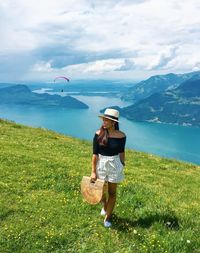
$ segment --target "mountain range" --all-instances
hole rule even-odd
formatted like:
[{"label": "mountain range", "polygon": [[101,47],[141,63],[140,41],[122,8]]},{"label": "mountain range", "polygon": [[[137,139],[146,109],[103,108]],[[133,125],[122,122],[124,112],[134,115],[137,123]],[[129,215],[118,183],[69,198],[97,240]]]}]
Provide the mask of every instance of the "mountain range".
[{"label": "mountain range", "polygon": [[38,94],[31,91],[26,85],[22,85],[18,84],[19,85],[8,86],[10,87],[5,87],[0,89],[0,104],[19,105],[38,106],[55,108],[56,107],[62,108],[87,109],[88,107],[87,105],[75,98],[70,96],[64,96],[64,97],[57,95],[50,95],[46,93],[42,94]]},{"label": "mountain range", "polygon": [[139,101],[134,104],[124,108],[120,108],[121,115],[125,117],[130,120],[139,121],[144,121],[162,123],[168,123],[180,125],[187,125],[196,126],[200,127],[200,73],[197,73],[188,80],[181,83],[177,88],[171,89],[167,89],[166,91],[154,93],[148,97]]},{"label": "mountain range", "polygon": [[199,75],[200,77],[200,71],[195,71],[197,72],[193,72],[181,74],[175,74],[171,73],[164,75],[159,75],[153,76],[149,78],[148,79],[135,84],[130,88],[121,94],[121,98],[124,100],[134,102],[132,103],[137,103],[137,102],[150,96],[155,93],[157,93],[165,91],[169,89],[173,89],[177,87],[182,83],[194,77]]},{"label": "mountain range", "polygon": [[[154,76],[137,84],[133,84],[133,87],[127,86],[120,90],[118,88],[118,97],[122,93],[122,98],[132,102],[132,105],[122,108],[116,107],[120,112],[122,116],[134,121],[143,121],[172,124],[197,126],[200,127],[200,71],[181,74],[175,74],[171,73],[166,75]],[[59,107],[62,108],[69,108],[86,109],[88,106],[75,98],[70,96],[51,95],[47,93],[40,94],[33,92],[25,85],[19,85],[21,84],[0,88],[0,104],[14,105],[16,104],[21,105],[44,106],[55,108]],[[86,94],[88,91],[84,85]],[[96,87],[92,87],[94,91]]]}]

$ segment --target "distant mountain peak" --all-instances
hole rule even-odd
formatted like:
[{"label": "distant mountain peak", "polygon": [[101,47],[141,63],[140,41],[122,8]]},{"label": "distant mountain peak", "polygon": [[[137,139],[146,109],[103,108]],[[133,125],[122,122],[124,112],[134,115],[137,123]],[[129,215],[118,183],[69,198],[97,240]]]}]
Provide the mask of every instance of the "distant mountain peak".
[{"label": "distant mountain peak", "polygon": [[3,88],[1,88],[2,93],[4,90],[4,92],[9,91],[10,93],[15,92],[28,92],[28,93],[32,91],[25,85],[21,84],[15,84],[17,85],[10,86]]},{"label": "distant mountain peak", "polygon": [[163,92],[167,90],[176,88],[182,83],[192,78],[194,79],[198,79],[200,75],[200,71],[194,71],[196,72],[191,72],[183,74],[178,74],[170,73],[163,75],[158,75],[152,76],[149,78],[138,83],[133,85],[128,91],[123,93],[121,97],[124,100],[132,101],[133,103],[137,103],[138,101],[146,98],[157,92]]},{"label": "distant mountain peak", "polygon": [[63,97],[58,95],[42,94],[38,94],[33,92],[25,85],[17,84],[19,85],[15,85],[3,88],[0,89],[0,103],[3,104],[16,105],[37,106],[56,108],[72,108],[87,109],[88,107],[87,105],[75,98],[70,96],[65,96]]},{"label": "distant mountain peak", "polygon": [[200,127],[200,77],[197,73],[194,77],[180,84],[177,88],[166,91],[154,93],[150,96],[134,104],[127,107],[121,109],[121,115],[131,120],[139,121],[143,121],[172,124],[196,126]]}]

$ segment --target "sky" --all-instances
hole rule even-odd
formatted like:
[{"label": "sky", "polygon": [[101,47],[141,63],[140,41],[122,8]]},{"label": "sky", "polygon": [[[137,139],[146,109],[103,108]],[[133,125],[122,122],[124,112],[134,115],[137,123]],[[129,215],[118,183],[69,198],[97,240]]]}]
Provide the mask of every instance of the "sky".
[{"label": "sky", "polygon": [[57,76],[64,75],[71,79],[105,79],[128,80],[142,80],[154,75],[170,73],[183,73],[200,70],[200,0],[115,0],[0,0],[0,82],[41,81],[50,82]]}]

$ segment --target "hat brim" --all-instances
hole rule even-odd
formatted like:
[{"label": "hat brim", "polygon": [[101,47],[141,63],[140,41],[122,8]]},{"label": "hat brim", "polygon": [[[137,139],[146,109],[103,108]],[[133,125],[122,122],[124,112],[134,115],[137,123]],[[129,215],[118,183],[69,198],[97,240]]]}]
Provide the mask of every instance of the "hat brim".
[{"label": "hat brim", "polygon": [[108,116],[102,115],[97,116],[102,119],[105,118],[109,119],[116,122],[119,122],[119,120],[114,119]]}]

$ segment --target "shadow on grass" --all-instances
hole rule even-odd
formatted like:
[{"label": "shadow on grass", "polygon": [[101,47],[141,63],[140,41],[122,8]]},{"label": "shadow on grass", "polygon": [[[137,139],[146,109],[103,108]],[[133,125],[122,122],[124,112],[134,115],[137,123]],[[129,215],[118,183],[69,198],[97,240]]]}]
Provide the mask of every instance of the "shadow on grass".
[{"label": "shadow on grass", "polygon": [[10,216],[15,214],[15,211],[13,210],[7,210],[9,211],[2,212],[0,215],[0,221],[2,221],[6,219]]},{"label": "shadow on grass", "polygon": [[179,224],[178,219],[176,216],[168,214],[151,214],[145,217],[141,218],[140,218],[137,220],[132,220],[128,218],[123,218],[113,214],[112,218],[113,228],[124,232],[128,232],[131,228],[141,227],[143,228],[147,228],[151,227],[154,223],[159,223],[163,225],[168,229],[178,230],[179,228]]}]

